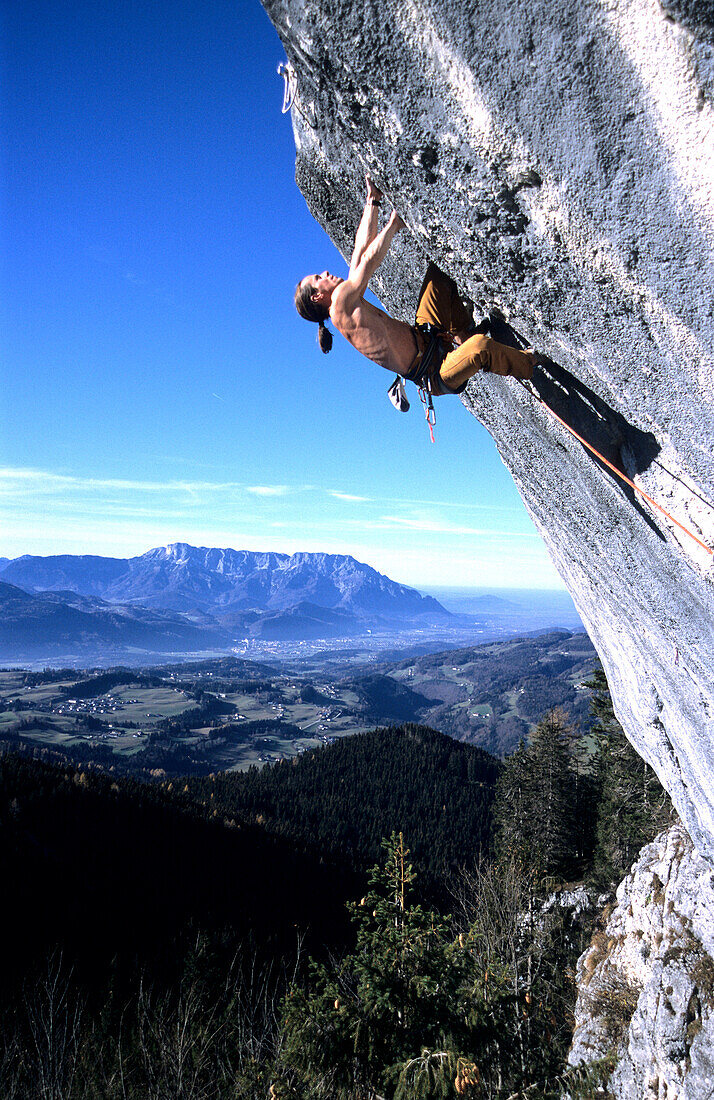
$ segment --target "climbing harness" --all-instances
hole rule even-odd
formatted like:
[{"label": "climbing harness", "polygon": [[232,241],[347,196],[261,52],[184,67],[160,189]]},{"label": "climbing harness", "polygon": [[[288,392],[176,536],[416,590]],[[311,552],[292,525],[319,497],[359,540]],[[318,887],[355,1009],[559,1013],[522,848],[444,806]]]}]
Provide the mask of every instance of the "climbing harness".
[{"label": "climbing harness", "polygon": [[[407,375],[407,380],[412,381],[416,384],[429,429],[431,442],[435,442],[433,430],[436,423],[436,415],[433,403],[432,368],[436,360],[441,364],[446,354],[441,339],[444,333],[435,326],[428,324],[418,324],[414,327],[426,338],[426,345],[416,368]],[[408,400],[405,406],[395,400],[395,388],[399,382],[404,401],[406,397],[401,379],[398,375],[389,390],[389,398],[399,411],[407,411],[409,407]]]},{"label": "climbing harness", "polygon": [[289,112],[293,104],[297,88],[297,80],[294,68],[290,62],[279,63],[277,70],[278,75],[282,76],[284,80],[284,85],[282,109],[282,113],[285,114]]},{"label": "climbing harness", "polygon": [[425,412],[425,417],[429,428],[431,443],[435,442],[433,430],[436,423],[436,415],[433,403],[432,374],[432,366],[437,358],[440,366],[445,356],[446,352],[442,342],[443,331],[435,326],[425,323],[418,323],[415,327],[421,334],[427,338],[427,343],[415,372],[410,378],[417,385],[419,396]]},{"label": "climbing harness", "polygon": [[526,381],[518,379],[525,390],[540,404],[575,438],[619,478],[640,495],[653,507],[659,511],[710,555],[714,558],[714,550],[703,542],[691,531],[676,519],[662,506],[631,480],[612,463],[608,460],[554,411]]}]

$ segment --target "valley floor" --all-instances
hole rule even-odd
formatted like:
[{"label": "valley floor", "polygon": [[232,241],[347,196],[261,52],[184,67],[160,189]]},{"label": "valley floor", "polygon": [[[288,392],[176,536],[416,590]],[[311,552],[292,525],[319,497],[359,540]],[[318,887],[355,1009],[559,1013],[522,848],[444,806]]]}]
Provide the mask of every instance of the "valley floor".
[{"label": "valley floor", "polygon": [[512,639],[421,655],[394,653],[378,662],[375,654],[346,654],[337,650],[272,661],[233,657],[185,663],[177,662],[144,669],[0,669],[0,740],[12,745],[41,748],[75,762],[92,762],[147,776],[237,770],[295,757],[321,744],[395,722],[418,721],[501,756],[512,750],[550,706],[565,706],[575,720],[587,721],[587,692],[583,685],[597,660],[588,636],[554,632],[533,638]]}]

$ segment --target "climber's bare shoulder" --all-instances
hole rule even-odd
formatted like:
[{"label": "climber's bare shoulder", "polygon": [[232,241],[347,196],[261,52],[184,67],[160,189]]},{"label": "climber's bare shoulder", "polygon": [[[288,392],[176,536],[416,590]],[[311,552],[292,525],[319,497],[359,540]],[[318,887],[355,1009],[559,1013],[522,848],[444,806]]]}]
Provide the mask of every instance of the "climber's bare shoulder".
[{"label": "climber's bare shoulder", "polygon": [[345,281],[337,287],[333,294],[330,310],[330,317],[335,327],[361,354],[391,371],[406,373],[415,359],[416,349],[413,331],[408,325],[391,317],[384,311],[368,302],[354,291],[349,282]]}]

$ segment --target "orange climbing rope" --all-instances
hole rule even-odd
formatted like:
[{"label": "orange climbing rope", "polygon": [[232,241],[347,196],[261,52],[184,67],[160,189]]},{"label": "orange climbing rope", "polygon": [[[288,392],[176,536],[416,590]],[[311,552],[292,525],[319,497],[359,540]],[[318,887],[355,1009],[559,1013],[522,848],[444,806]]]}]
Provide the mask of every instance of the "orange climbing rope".
[{"label": "orange climbing rope", "polygon": [[645,499],[652,506],[659,511],[710,555],[714,556],[714,550],[703,542],[691,531],[677,520],[663,507],[639,487],[598,451],[563,419],[531,388],[523,380],[519,379],[523,388],[551,414],[562,426],[624,482]]}]

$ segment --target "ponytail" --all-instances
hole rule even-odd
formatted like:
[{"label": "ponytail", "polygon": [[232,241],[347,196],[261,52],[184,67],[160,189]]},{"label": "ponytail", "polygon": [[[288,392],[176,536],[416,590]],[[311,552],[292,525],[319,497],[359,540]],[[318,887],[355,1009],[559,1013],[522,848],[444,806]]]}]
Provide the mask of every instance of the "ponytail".
[{"label": "ponytail", "polygon": [[331,350],[333,343],[333,337],[331,333],[327,328],[323,320],[319,322],[318,339],[318,343],[322,352],[326,354]]},{"label": "ponytail", "polygon": [[325,323],[329,316],[328,310],[323,306],[317,304],[312,298],[312,288],[304,281],[298,284],[295,294],[295,306],[301,317],[319,325],[318,336],[318,342],[321,350],[325,355],[331,350],[333,343],[333,338]]}]

